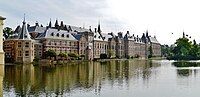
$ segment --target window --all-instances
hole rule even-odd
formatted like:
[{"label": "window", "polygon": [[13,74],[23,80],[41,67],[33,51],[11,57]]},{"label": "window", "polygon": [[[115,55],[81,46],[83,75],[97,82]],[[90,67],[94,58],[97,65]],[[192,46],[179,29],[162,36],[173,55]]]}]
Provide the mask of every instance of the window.
[{"label": "window", "polygon": [[25,47],[29,47],[29,42],[26,42],[25,45]]},{"label": "window", "polygon": [[66,37],[69,38],[69,34],[67,34]]},{"label": "window", "polygon": [[57,45],[56,42],[57,41],[54,41],[54,45]]},{"label": "window", "polygon": [[20,51],[18,51],[18,56],[21,57],[22,56],[22,52]]},{"label": "window", "polygon": [[69,46],[71,46],[71,42],[69,42]]},{"label": "window", "polygon": [[64,37],[64,34],[62,34],[62,37]]},{"label": "window", "polygon": [[56,36],[59,37],[59,33],[57,33]]},{"label": "window", "polygon": [[26,57],[29,56],[29,51],[25,51],[25,55]]},{"label": "window", "polygon": [[62,45],[62,41],[60,41],[60,47]]},{"label": "window", "polygon": [[52,31],[51,36],[54,36],[54,33]]},{"label": "window", "polygon": [[21,42],[18,42],[18,47],[21,47],[22,43],[21,45]]}]

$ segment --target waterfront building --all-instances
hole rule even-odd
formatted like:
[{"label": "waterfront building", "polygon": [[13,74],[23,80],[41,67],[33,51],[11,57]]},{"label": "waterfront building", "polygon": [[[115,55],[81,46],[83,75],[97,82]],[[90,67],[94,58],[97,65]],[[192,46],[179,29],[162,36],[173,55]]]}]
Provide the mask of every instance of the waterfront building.
[{"label": "waterfront building", "polygon": [[[15,30],[16,34],[14,34],[6,40],[4,42],[4,49],[6,53],[6,59],[15,62],[21,62],[25,60],[28,62],[32,62],[33,58],[43,58],[45,52],[51,49],[55,51],[57,55],[61,53],[70,53],[74,52],[78,54],[88,60],[98,59],[103,54],[110,58],[138,57],[145,58],[150,54],[150,47],[152,51],[152,56],[161,56],[161,44],[157,41],[156,37],[152,37],[148,35],[148,30],[146,34],[147,35],[143,34],[141,38],[137,35],[132,34],[132,36],[128,30],[124,36],[123,32],[119,32],[116,36],[113,32],[109,33],[102,33],[102,31],[99,23],[97,28],[95,28],[93,32],[90,27],[88,30],[84,27],[78,27],[64,24],[62,20],[59,26],[57,19],[53,27],[50,19],[48,26],[44,27],[37,22],[36,22],[34,26],[26,25],[25,20],[24,21],[22,27],[18,26]],[[21,48],[20,46],[21,43]]]},{"label": "waterfront building", "polygon": [[22,27],[18,28],[20,29],[18,33],[11,35],[8,39],[4,41],[4,46],[5,56],[8,62],[14,62],[27,63],[31,63],[33,61],[34,57],[34,40],[32,40],[30,34],[29,34],[26,26],[25,17],[23,23]]}]

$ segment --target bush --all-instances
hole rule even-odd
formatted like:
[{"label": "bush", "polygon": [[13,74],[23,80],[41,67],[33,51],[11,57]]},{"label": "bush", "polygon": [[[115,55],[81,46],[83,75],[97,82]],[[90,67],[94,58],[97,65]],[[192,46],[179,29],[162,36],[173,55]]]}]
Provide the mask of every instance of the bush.
[{"label": "bush", "polygon": [[69,55],[67,56],[71,57],[78,58],[79,56],[77,53],[73,52],[67,54]]},{"label": "bush", "polygon": [[100,59],[107,59],[107,54],[100,54]]},{"label": "bush", "polygon": [[141,55],[137,54],[136,53],[135,58],[139,58],[140,56]]}]

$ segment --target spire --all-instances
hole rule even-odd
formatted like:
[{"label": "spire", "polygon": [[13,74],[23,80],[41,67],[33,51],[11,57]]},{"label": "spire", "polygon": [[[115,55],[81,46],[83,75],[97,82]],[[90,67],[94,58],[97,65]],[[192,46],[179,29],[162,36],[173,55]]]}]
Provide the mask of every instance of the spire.
[{"label": "spire", "polygon": [[25,14],[24,12],[24,17],[23,24],[26,24],[25,19]]},{"label": "spire", "polygon": [[51,21],[51,17],[50,19],[49,26],[47,27],[51,28],[52,26]]},{"label": "spire", "polygon": [[185,34],[183,30],[183,38],[185,38]]},{"label": "spire", "polygon": [[100,21],[99,20],[97,32],[101,33]]},{"label": "spire", "polygon": [[148,37],[148,28],[146,31],[146,37]]},{"label": "spire", "polygon": [[27,29],[25,19],[25,15],[24,13],[24,18],[22,27],[19,33],[18,39],[27,40],[31,40],[30,36]]},{"label": "spire", "polygon": [[56,18],[55,27],[56,28],[58,29],[59,27],[58,21]]}]

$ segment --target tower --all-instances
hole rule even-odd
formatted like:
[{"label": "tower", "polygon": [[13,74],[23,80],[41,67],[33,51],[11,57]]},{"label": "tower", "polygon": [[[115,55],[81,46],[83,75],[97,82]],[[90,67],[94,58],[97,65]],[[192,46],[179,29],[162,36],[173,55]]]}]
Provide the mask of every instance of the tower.
[{"label": "tower", "polygon": [[0,16],[0,65],[3,64],[4,64],[4,57],[3,44],[3,20],[7,19],[5,18]]}]

